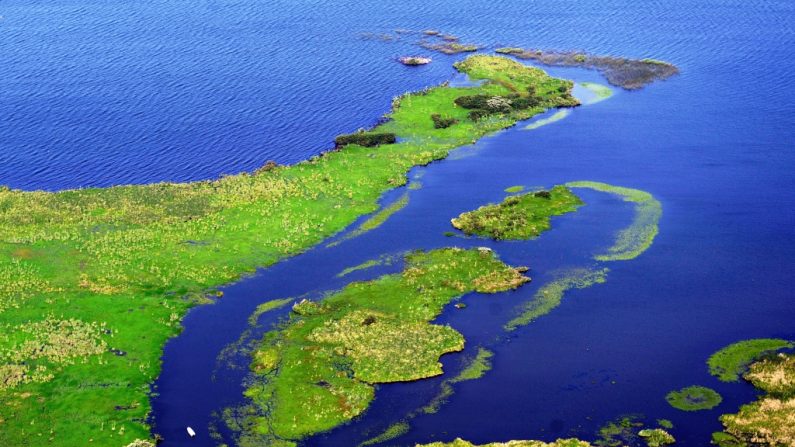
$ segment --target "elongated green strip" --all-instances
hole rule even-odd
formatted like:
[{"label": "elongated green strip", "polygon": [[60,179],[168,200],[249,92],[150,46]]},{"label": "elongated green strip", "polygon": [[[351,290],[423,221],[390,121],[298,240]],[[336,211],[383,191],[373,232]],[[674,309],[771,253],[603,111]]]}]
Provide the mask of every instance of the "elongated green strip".
[{"label": "elongated green strip", "polygon": [[552,115],[546,118],[537,119],[523,128],[526,130],[534,130],[539,128],[562,120],[570,115],[571,110],[565,109],[556,112]]},{"label": "elongated green strip", "polygon": [[377,228],[384,224],[390,217],[398,212],[408,205],[409,201],[408,191],[402,195],[390,205],[382,209],[368,219],[361,223],[361,225],[349,233],[344,237],[327,245],[329,247],[335,246],[347,240],[352,239]]},{"label": "elongated green strip", "polygon": [[566,292],[572,289],[581,289],[605,282],[610,269],[604,268],[600,269],[590,268],[575,268],[564,273],[562,277],[542,286],[531,301],[522,306],[520,314],[505,325],[504,330],[511,331],[528,324],[542,316],[546,315],[561,304]]},{"label": "elongated green strip", "polygon": [[596,255],[594,259],[601,261],[607,261],[630,260],[636,258],[650,247],[659,231],[659,221],[662,215],[662,205],[650,193],[636,189],[615,186],[603,183],[590,181],[567,182],[566,186],[573,188],[587,188],[602,192],[620,195],[624,201],[631,202],[635,205],[635,216],[632,223],[618,233],[615,243],[603,254]]}]

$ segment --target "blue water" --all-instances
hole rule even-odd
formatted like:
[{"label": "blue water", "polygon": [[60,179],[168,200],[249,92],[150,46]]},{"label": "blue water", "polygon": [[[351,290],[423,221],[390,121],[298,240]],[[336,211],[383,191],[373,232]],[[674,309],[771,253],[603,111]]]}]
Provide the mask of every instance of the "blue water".
[{"label": "blue water", "polygon": [[[392,43],[360,39],[359,32],[388,32],[395,28],[437,28],[483,45],[505,44],[664,59],[679,65],[683,74],[635,93],[619,92],[607,101],[578,109],[565,119],[530,132],[516,128],[489,138],[447,160],[421,169],[423,188],[412,192],[409,206],[376,231],[329,249],[314,249],[229,287],[220,303],[195,309],[185,318],[185,332],[167,345],[152,420],[168,445],[215,445],[206,433],[212,412],[240,402],[242,371],[217,368],[217,353],[240,336],[249,313],[263,300],[342,287],[336,272],[382,254],[448,245],[491,245],[510,263],[531,265],[534,282],[516,292],[493,297],[469,296],[467,310],[446,312],[441,318],[468,336],[467,355],[482,344],[495,351],[494,369],[481,380],[457,384],[455,396],[436,414],[414,418],[411,431],[392,444],[405,445],[460,436],[478,442],[577,435],[591,440],[599,425],[626,412],[673,420],[679,446],[702,446],[719,426],[717,417],[752,399],[755,391],[745,384],[721,384],[707,374],[704,361],[716,349],[742,338],[776,336],[794,338],[795,190],[795,3],[769,0],[651,1],[586,0],[563,2],[512,0],[493,4],[469,0],[435,4],[426,1],[378,2],[145,0],[132,2],[6,0],[0,4],[0,183],[23,189],[57,189],[118,184],[202,179],[256,168],[271,159],[290,164],[330,148],[334,135],[372,125],[388,109],[392,96],[451,79],[453,57],[437,55],[429,66],[408,69],[394,62],[396,55],[421,53],[410,36]],[[612,263],[607,283],[571,293],[556,311],[503,339],[498,327],[558,269],[586,264],[590,254],[609,244],[611,233],[629,223],[631,208],[597,193],[586,193],[589,206],[556,221],[555,229],[534,242],[516,244],[445,238],[449,217],[502,196],[502,189],[515,184],[548,185],[579,179],[597,180],[647,190],[662,202],[664,211],[656,243],[637,260]],[[440,379],[381,387],[372,408],[359,420],[309,441],[310,445],[355,445],[433,397]],[[663,398],[669,390],[693,384],[712,386],[724,395],[724,404],[711,411],[685,414],[668,407]],[[596,73],[555,68],[552,74],[598,82]],[[450,373],[460,366],[462,354],[442,359]],[[395,266],[350,277],[357,280],[400,267]],[[196,427],[200,438],[188,441],[184,426]]]}]

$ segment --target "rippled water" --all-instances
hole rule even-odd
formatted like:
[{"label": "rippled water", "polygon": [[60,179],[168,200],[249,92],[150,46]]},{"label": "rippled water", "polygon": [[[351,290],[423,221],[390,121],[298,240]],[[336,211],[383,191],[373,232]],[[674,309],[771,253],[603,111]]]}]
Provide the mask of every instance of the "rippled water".
[{"label": "rippled water", "polygon": [[[383,253],[451,244],[442,234],[450,217],[485,201],[500,199],[504,186],[551,184],[588,178],[650,191],[662,202],[664,211],[657,242],[637,260],[613,264],[607,284],[580,291],[550,315],[517,332],[509,341],[494,342],[494,326],[511,308],[488,301],[442,317],[466,334],[470,348],[484,342],[495,351],[495,369],[479,381],[462,384],[438,414],[418,418],[397,445],[463,436],[477,442],[576,435],[591,439],[601,423],[627,412],[672,419],[680,446],[704,446],[720,415],[753,398],[750,385],[722,385],[707,375],[704,363],[709,353],[740,338],[776,336],[794,338],[792,292],[795,288],[795,188],[795,4],[788,1],[507,1],[496,4],[471,0],[440,4],[424,1],[381,2],[261,1],[151,1],[126,2],[10,0],[0,3],[0,183],[31,190],[207,178],[254,168],[271,159],[290,164],[329,148],[334,135],[371,125],[387,110],[392,96],[450,79],[454,57],[436,55],[432,65],[411,69],[393,62],[396,55],[420,52],[409,37],[393,43],[359,39],[359,32],[435,28],[461,36],[464,42],[570,49],[671,61],[682,68],[681,76],[577,110],[564,119],[531,131],[512,129],[425,170],[422,190],[412,192],[410,204],[379,230],[330,250],[317,249],[230,287],[221,303],[192,310],[184,333],[167,345],[153,418],[168,445],[214,445],[204,430],[213,411],[240,401],[240,376],[211,377],[219,349],[237,338],[250,311],[262,300],[339,287],[336,271]],[[555,230],[533,243],[495,246],[508,262],[532,265],[535,282],[506,300],[526,300],[557,269],[579,264],[604,235],[621,226],[627,209],[596,195],[589,209],[562,220]],[[361,419],[310,441],[312,445],[354,445],[433,395],[436,381],[382,387],[371,410]],[[717,409],[692,415],[675,411],[662,398],[668,390],[699,383],[719,389],[726,401]],[[553,74],[598,82],[597,73],[555,68]],[[184,436],[184,425],[199,427],[200,438],[191,442]],[[445,365],[453,370],[460,356],[445,356]]]}]

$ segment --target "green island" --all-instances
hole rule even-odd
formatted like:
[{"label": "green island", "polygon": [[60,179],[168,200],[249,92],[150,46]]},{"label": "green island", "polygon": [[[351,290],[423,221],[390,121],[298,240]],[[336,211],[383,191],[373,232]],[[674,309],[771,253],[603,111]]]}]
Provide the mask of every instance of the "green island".
[{"label": "green island", "polygon": [[666,401],[673,407],[685,411],[694,411],[711,409],[722,403],[722,397],[715,391],[709,388],[701,386],[689,386],[677,391],[672,391],[666,395]]},{"label": "green island", "polygon": [[[440,86],[395,98],[389,120],[362,135],[338,139],[339,148],[289,167],[269,163],[254,172],[189,183],[167,183],[47,192],[0,189],[0,374],[0,445],[84,445],[89,440],[97,445],[120,446],[151,437],[148,424],[150,385],[160,372],[160,358],[165,341],[179,333],[181,319],[190,307],[206,301],[214,288],[315,245],[378,208],[378,200],[385,191],[405,184],[408,170],[444,158],[453,149],[555,107],[577,106],[570,81],[548,77],[543,71],[506,58],[476,55],[456,64],[457,70],[482,83],[469,87]],[[455,104],[463,96],[477,96],[484,108],[469,109]],[[433,114],[458,120],[447,128],[436,128]]]},{"label": "green island", "polygon": [[740,376],[753,361],[768,353],[794,347],[793,343],[787,340],[779,339],[752,339],[738,342],[730,345],[718,351],[709,358],[707,362],[710,373],[714,376],[725,382],[734,382],[739,380]]},{"label": "green island", "polygon": [[659,221],[662,215],[662,205],[649,193],[641,190],[616,186],[598,182],[588,181],[567,182],[566,186],[573,188],[587,188],[620,196],[624,201],[633,203],[635,207],[635,216],[631,225],[619,232],[615,243],[603,254],[597,255],[593,258],[600,261],[607,261],[630,260],[636,258],[650,247],[659,231]]},{"label": "green island", "polygon": [[666,79],[679,73],[678,67],[668,63],[653,59],[630,59],[621,57],[593,55],[580,52],[547,51],[512,47],[505,47],[494,50],[500,54],[508,54],[520,59],[531,60],[543,65],[552,66],[580,67],[600,71],[610,83],[628,90],[634,90],[639,89],[652,82]]},{"label": "green island", "polygon": [[[236,427],[250,427],[241,436],[247,439],[241,445],[296,440],[327,430],[350,420],[364,411],[374,397],[374,384],[417,380],[442,374],[439,356],[464,349],[464,338],[451,327],[430,324],[448,303],[469,292],[494,293],[516,288],[530,280],[517,270],[501,263],[491,250],[450,248],[407,254],[403,272],[364,282],[355,282],[317,302],[305,300],[295,305],[289,320],[281,327],[266,334],[253,356],[252,369],[257,377],[245,393],[257,411],[246,420],[235,422]],[[479,370],[466,373],[477,376]]]},{"label": "green island", "polygon": [[724,414],[720,419],[724,426],[724,432],[713,433],[713,443],[723,447],[745,447],[758,446],[795,447],[795,391],[795,355],[778,354],[752,364],[744,378],[766,393],[756,401],[742,406],[737,414]]},{"label": "green island", "polygon": [[547,191],[545,190],[506,197],[501,203],[485,205],[474,211],[466,212],[451,220],[453,226],[468,235],[475,235],[488,237],[499,240],[518,240],[534,238],[551,227],[550,221],[551,217],[575,211],[583,202],[566,187],[558,185]]}]

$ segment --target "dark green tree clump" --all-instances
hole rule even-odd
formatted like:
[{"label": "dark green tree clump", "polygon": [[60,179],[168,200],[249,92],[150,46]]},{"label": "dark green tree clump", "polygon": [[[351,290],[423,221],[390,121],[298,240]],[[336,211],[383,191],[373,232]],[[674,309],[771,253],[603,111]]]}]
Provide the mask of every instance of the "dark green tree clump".
[{"label": "dark green tree clump", "polygon": [[366,147],[372,147],[384,144],[394,144],[396,141],[396,135],[393,133],[375,133],[357,132],[357,133],[341,135],[335,138],[335,143],[337,147],[342,147],[350,144],[354,144]]},{"label": "dark green tree clump", "polygon": [[432,114],[431,117],[434,123],[434,128],[439,129],[444,129],[449,127],[459,122],[456,118],[439,115],[441,114]]}]

